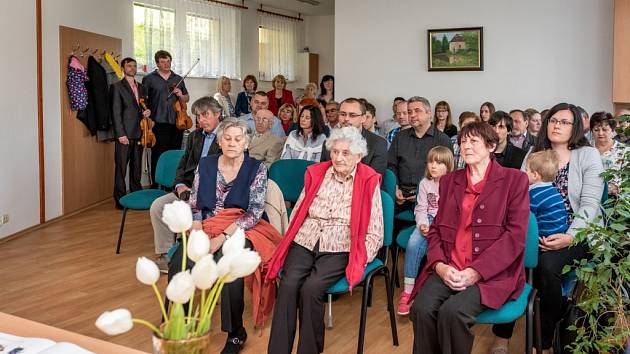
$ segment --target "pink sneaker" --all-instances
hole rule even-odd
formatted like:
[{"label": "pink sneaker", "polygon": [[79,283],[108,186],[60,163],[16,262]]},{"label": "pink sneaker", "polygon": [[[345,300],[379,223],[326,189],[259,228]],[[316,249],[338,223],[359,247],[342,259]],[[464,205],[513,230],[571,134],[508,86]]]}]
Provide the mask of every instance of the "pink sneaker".
[{"label": "pink sneaker", "polygon": [[411,294],[409,293],[403,292],[401,295],[397,308],[397,314],[403,316],[405,316],[409,314],[413,301],[409,302],[409,301]]}]

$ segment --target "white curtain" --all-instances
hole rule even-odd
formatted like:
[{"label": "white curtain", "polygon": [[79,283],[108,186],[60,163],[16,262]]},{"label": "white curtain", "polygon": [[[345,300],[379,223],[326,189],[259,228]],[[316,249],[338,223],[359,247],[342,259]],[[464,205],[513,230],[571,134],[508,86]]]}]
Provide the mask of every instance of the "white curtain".
[{"label": "white curtain", "polygon": [[146,64],[149,72],[155,68],[153,56],[156,51],[162,49],[169,51],[173,57],[173,70],[179,74],[184,75],[199,57],[200,61],[190,75],[194,77],[217,77],[223,75],[233,78],[240,78],[240,47],[241,11],[236,8],[200,0],[144,0],[140,2],[134,2],[134,42],[135,54],[140,64]]},{"label": "white curtain", "polygon": [[297,56],[300,25],[298,21],[278,16],[271,15],[258,12],[259,24],[259,76],[261,80],[272,80],[275,75],[280,74],[284,75],[289,81],[295,80],[297,72]]}]

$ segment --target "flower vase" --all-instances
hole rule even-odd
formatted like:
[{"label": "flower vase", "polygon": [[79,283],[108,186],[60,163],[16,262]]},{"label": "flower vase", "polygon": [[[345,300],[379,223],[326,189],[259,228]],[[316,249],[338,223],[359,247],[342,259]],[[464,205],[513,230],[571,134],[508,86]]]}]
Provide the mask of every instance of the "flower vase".
[{"label": "flower vase", "polygon": [[157,337],[154,334],[152,340],[154,354],[205,354],[209,353],[210,341],[209,333],[202,336],[183,340],[171,340]]}]

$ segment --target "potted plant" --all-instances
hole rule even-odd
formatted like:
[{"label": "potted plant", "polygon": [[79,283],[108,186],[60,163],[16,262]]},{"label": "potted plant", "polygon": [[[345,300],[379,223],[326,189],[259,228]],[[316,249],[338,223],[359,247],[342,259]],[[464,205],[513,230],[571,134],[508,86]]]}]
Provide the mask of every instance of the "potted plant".
[{"label": "potted plant", "polygon": [[[187,235],[192,223],[192,213],[188,204],[182,201],[176,201],[165,206],[162,218],[172,232],[181,234],[183,252],[181,272],[173,276],[166,289],[166,296],[170,303],[169,312],[165,307],[161,294],[156,284],[160,276],[159,268],[153,261],[141,256],[136,263],[136,277],[142,283],[152,287],[162,312],[163,322],[159,327],[145,320],[133,318],[129,310],[122,308],[112,311],[107,311],[100,315],[95,324],[102,331],[112,336],[127,332],[137,323],[148,327],[153,333],[153,351],[157,354],[206,354],[210,343],[209,336],[212,315],[224,284],[246,276],[254,272],[260,263],[260,256],[254,251],[245,248],[245,235],[242,229],[237,230],[222,246],[222,257],[216,264],[210,250],[209,237],[202,231],[196,230]],[[185,262],[187,258],[196,263],[191,270],[185,270]],[[199,303],[195,304],[196,295],[199,295]],[[183,308],[188,302],[188,312]]]}]

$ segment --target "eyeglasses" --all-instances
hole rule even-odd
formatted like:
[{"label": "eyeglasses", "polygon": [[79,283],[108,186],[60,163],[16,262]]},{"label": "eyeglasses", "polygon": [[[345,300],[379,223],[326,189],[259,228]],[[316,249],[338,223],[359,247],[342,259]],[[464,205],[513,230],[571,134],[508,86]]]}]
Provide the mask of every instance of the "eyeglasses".
[{"label": "eyeglasses", "polygon": [[255,120],[255,121],[263,123],[267,123],[270,122],[270,119],[266,118],[260,118],[256,117]]},{"label": "eyeglasses", "polygon": [[555,125],[559,124],[562,126],[570,126],[574,124],[573,122],[566,120],[560,120],[554,117],[553,117],[549,119],[549,124],[551,125]]},{"label": "eyeglasses", "polygon": [[340,118],[344,118],[349,117],[354,119],[355,118],[362,116],[363,114],[351,112],[350,113],[342,111],[340,111],[338,115],[339,115]]}]

